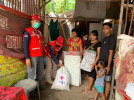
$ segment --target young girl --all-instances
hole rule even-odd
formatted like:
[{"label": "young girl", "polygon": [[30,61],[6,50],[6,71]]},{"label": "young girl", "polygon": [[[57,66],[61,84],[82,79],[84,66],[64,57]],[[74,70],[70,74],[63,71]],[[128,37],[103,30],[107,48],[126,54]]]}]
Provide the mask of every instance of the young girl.
[{"label": "young girl", "polygon": [[99,94],[101,94],[102,100],[105,100],[104,89],[104,82],[106,70],[105,67],[107,66],[106,61],[100,61],[98,65],[98,68],[99,66],[100,70],[97,69],[97,65],[95,68],[97,76],[94,87],[96,88],[96,92],[94,98],[94,100],[97,100]]}]

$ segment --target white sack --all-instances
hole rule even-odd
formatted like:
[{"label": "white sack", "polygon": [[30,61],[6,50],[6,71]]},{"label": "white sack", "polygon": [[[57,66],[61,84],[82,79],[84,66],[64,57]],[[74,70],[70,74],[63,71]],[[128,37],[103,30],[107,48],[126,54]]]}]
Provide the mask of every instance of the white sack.
[{"label": "white sack", "polygon": [[56,77],[52,86],[51,89],[62,90],[66,90],[70,91],[70,86],[69,88],[70,81],[70,77],[68,72],[66,68],[64,66],[59,69],[57,71]]}]

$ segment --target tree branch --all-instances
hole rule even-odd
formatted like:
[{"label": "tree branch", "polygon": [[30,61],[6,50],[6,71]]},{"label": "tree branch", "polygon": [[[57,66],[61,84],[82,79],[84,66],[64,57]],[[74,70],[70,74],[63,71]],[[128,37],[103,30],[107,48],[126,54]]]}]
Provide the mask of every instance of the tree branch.
[{"label": "tree branch", "polygon": [[47,4],[53,0],[50,0],[46,2],[45,0],[44,0],[42,0],[46,3],[42,5],[39,9],[41,9]]}]

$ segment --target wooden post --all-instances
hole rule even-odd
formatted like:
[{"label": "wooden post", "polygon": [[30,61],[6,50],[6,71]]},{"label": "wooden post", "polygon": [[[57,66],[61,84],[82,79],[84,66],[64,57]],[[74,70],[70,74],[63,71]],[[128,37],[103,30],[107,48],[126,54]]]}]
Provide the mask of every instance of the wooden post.
[{"label": "wooden post", "polygon": [[38,4],[37,0],[35,2],[36,9],[35,7],[35,12],[37,15],[37,9],[38,5],[36,4]]},{"label": "wooden post", "polygon": [[9,9],[10,7],[11,1],[9,0]]},{"label": "wooden post", "polygon": [[[44,29],[45,27],[45,13],[46,9],[45,11],[46,4],[43,9],[44,15]],[[44,5],[46,2],[46,0],[44,0]],[[44,34],[45,34],[44,32],[43,36],[44,38]],[[43,31],[44,31],[44,30],[43,29]],[[49,41],[49,38],[48,39]],[[45,44],[45,41],[44,42]]]},{"label": "wooden post", "polygon": [[3,6],[4,4],[4,0],[3,1]]},{"label": "wooden post", "polygon": [[26,12],[28,15],[28,0],[25,1],[27,1],[26,4]]},{"label": "wooden post", "polygon": [[122,22],[123,14],[124,4],[124,0],[121,0],[121,3],[120,14],[119,20],[118,31],[117,35],[120,35],[121,33]]},{"label": "wooden post", "polygon": [[17,4],[16,1],[18,0],[15,0],[15,11],[16,9]]},{"label": "wooden post", "polygon": [[11,1],[12,9],[13,9],[14,4],[14,0]]},{"label": "wooden post", "polygon": [[20,12],[22,12],[22,10],[21,7],[22,9],[21,3],[22,5],[22,0],[20,0],[20,4],[19,2],[20,6]]},{"label": "wooden post", "polygon": [[59,18],[60,25],[63,32],[63,36],[64,34],[66,44],[67,44],[67,40],[64,29],[62,24],[61,23],[60,19]]},{"label": "wooden post", "polygon": [[124,30],[123,34],[125,34],[127,24],[128,12],[128,7],[129,1],[127,0],[126,13],[126,18],[125,23]]},{"label": "wooden post", "polygon": [[110,92],[110,99],[108,100],[115,100],[113,99],[114,95],[114,91],[112,90],[116,89],[114,87],[114,82],[116,71],[116,62],[117,58],[115,58],[114,63],[113,70],[112,79]]},{"label": "wooden post", "polygon": [[132,12],[130,25],[128,35],[130,35],[132,24],[134,13],[134,5],[133,3],[133,8]]}]

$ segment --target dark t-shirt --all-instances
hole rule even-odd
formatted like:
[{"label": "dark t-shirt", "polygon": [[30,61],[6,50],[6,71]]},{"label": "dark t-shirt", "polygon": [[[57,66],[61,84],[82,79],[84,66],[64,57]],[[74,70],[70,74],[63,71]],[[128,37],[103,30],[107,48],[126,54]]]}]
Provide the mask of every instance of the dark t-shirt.
[{"label": "dark t-shirt", "polygon": [[108,61],[109,55],[109,50],[115,50],[116,46],[116,40],[113,35],[110,35],[106,37],[105,36],[101,44],[100,55],[100,60],[103,60]]},{"label": "dark t-shirt", "polygon": [[[101,42],[96,43],[92,48],[91,46],[90,50],[97,51],[97,48],[101,46]],[[86,48],[85,49],[89,48],[92,44],[95,44],[90,42],[92,41],[88,41],[86,44]]]}]

